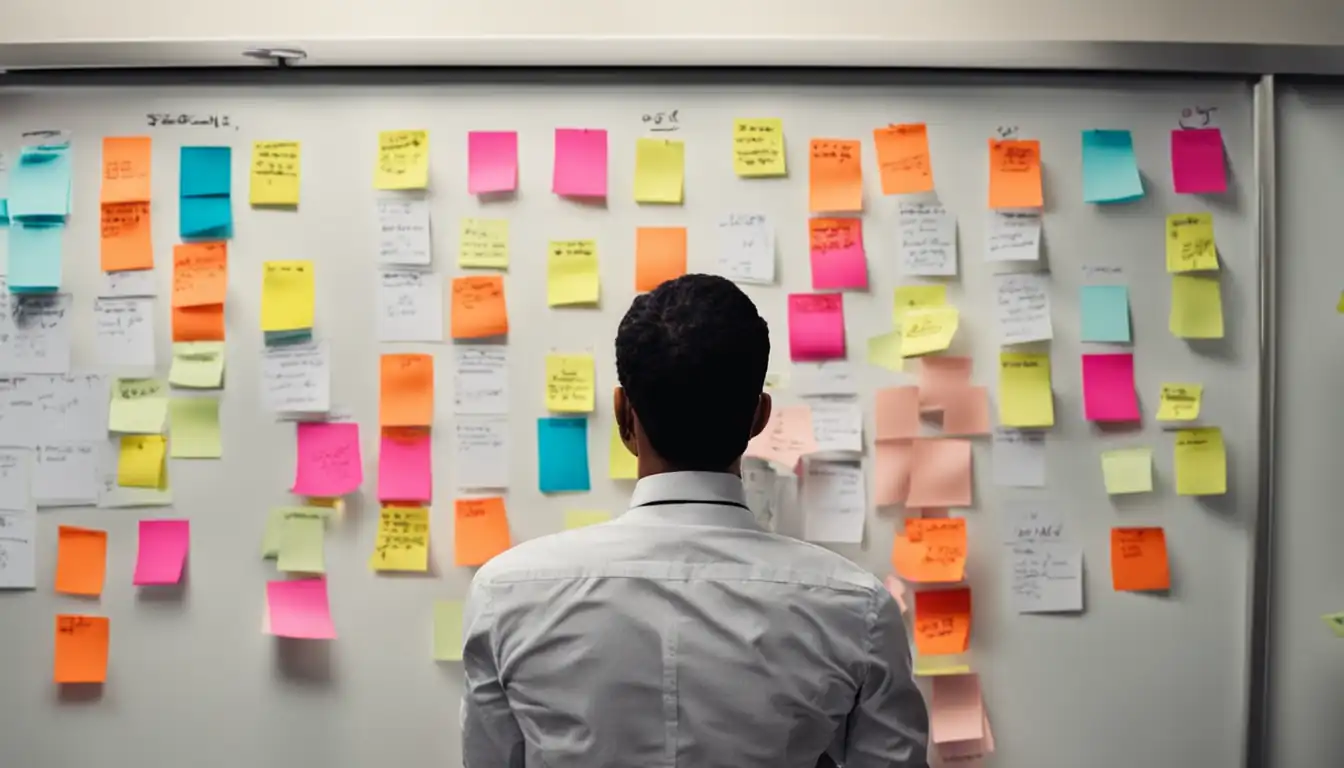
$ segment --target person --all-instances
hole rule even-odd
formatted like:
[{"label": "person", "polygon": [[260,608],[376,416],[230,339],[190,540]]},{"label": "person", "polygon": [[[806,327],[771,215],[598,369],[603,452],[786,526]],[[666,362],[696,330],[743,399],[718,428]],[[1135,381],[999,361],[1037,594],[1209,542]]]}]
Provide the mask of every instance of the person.
[{"label": "person", "polygon": [[667,282],[634,300],[617,330],[615,414],[621,438],[638,459],[638,477],[628,510],[614,521],[524,542],[486,563],[473,579],[464,613],[463,755],[466,768],[811,768],[832,758],[847,768],[925,768],[928,712],[912,677],[909,646],[899,609],[879,579],[827,549],[761,530],[746,505],[739,467],[748,441],[766,427],[772,400],[763,390],[770,349],[768,327],[746,294],[725,278],[691,274]]}]

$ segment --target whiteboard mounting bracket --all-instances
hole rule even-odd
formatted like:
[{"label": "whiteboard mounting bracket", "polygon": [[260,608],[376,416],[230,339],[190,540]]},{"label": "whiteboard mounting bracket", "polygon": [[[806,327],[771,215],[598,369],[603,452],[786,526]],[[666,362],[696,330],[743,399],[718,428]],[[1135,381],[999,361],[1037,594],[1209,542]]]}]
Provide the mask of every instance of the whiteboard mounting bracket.
[{"label": "whiteboard mounting bracket", "polygon": [[299,48],[252,47],[243,51],[243,56],[249,58],[273,63],[279,69],[286,69],[307,58],[307,52]]}]

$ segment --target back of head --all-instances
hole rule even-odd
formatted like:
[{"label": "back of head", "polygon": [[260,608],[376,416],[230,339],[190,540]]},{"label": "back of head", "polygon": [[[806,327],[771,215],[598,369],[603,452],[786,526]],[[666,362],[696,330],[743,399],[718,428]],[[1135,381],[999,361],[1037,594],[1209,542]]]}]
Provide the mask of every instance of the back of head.
[{"label": "back of head", "polygon": [[664,283],[650,293],[637,297],[621,322],[616,339],[617,375],[650,445],[667,462],[678,469],[723,471],[744,453],[764,383],[769,355],[768,327],[749,298],[735,284],[718,276],[691,274]]}]

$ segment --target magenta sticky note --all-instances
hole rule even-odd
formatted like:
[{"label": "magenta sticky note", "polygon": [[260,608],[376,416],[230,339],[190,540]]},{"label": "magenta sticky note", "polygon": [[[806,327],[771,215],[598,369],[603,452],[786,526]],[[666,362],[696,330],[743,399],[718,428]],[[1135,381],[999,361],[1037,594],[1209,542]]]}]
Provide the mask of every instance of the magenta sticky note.
[{"label": "magenta sticky note", "polygon": [[139,525],[138,552],[133,579],[133,585],[162,585],[175,584],[180,581],[189,549],[189,521],[184,519],[163,519],[159,520],[140,520]]},{"label": "magenta sticky note", "polygon": [[517,133],[510,131],[485,132],[475,131],[468,133],[468,188],[470,194],[508,192],[516,190],[518,165],[517,152]]},{"label": "magenta sticky note", "polygon": [[1215,128],[1177,129],[1171,131],[1171,158],[1174,186],[1177,193],[1190,194],[1225,193],[1227,185],[1223,141],[1220,129]]},{"label": "magenta sticky note", "polygon": [[1082,356],[1082,372],[1086,419],[1093,421],[1111,422],[1120,421],[1136,421],[1140,419],[1139,407],[1134,382],[1134,362],[1132,353],[1118,354],[1087,354]]},{"label": "magenta sticky note", "polygon": [[607,197],[607,131],[602,129],[556,129],[554,158],[553,193],[560,195],[582,197]]},{"label": "magenta sticky note", "polygon": [[845,334],[843,308],[843,298],[841,294],[789,294],[788,302],[790,358],[795,361],[814,361],[841,358],[845,357]]},{"label": "magenta sticky note", "polygon": [[302,496],[333,497],[348,494],[358,490],[363,480],[358,423],[301,422],[297,426],[297,454],[296,477],[292,492]]},{"label": "magenta sticky note", "polygon": [[868,285],[867,267],[862,232],[862,220],[855,218],[815,218],[809,220],[812,287],[819,290],[830,289],[866,289]]},{"label": "magenta sticky note", "polygon": [[418,429],[385,429],[380,444],[378,483],[378,498],[382,501],[428,501],[432,499],[432,471],[430,430]]},{"label": "magenta sticky note", "polygon": [[269,581],[267,585],[268,620],[269,634],[281,637],[307,639],[334,639],[336,634],[331,617],[326,578],[307,578],[305,579]]}]

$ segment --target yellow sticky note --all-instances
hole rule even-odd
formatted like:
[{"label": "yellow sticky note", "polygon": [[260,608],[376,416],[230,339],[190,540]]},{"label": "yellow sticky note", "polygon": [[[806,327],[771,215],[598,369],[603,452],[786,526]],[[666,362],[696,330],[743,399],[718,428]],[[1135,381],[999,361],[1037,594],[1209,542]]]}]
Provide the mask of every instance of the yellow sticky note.
[{"label": "yellow sticky note", "polygon": [[1322,621],[1329,627],[1336,637],[1344,638],[1344,612],[1336,612],[1338,613],[1325,614],[1321,616]]},{"label": "yellow sticky note", "polygon": [[1214,235],[1212,213],[1199,214],[1175,214],[1167,217],[1166,238],[1166,259],[1167,271],[1171,273],[1219,270]]},{"label": "yellow sticky note", "polygon": [[261,323],[263,331],[280,331],[309,329],[313,327],[315,300],[315,288],[313,264],[310,260],[266,261],[263,266],[263,281]]},{"label": "yellow sticky note", "polygon": [[419,130],[380,131],[377,160],[375,168],[374,189],[391,190],[420,189],[427,188],[429,161],[428,131]]},{"label": "yellow sticky note", "polygon": [[116,379],[112,387],[112,395],[109,411],[109,431],[124,433],[159,433],[163,431],[168,408],[167,387],[161,379]]},{"label": "yellow sticky note", "polygon": [[621,438],[618,425],[613,421],[609,446],[609,476],[614,479],[638,479],[638,458],[630,452]]},{"label": "yellow sticky note", "polygon": [[593,356],[585,354],[568,355],[551,354],[546,356],[546,406],[549,411],[565,413],[591,413],[595,407],[595,365]]},{"label": "yellow sticky note", "polygon": [[501,269],[507,269],[509,262],[509,236],[508,221],[503,219],[482,219],[466,218],[461,221],[458,262],[459,267],[471,267]]},{"label": "yellow sticky note", "polygon": [[905,312],[912,309],[919,309],[946,305],[946,285],[920,285],[900,286],[895,289],[893,309],[893,322],[898,325]]},{"label": "yellow sticky note", "polygon": [[1049,355],[1045,353],[1002,352],[1000,356],[999,389],[999,420],[1002,426],[1024,428],[1052,427],[1054,423],[1053,401]]},{"label": "yellow sticky note", "polygon": [[1206,427],[1176,430],[1174,458],[1177,491],[1178,495],[1220,495],[1226,493],[1226,451],[1220,428]]},{"label": "yellow sticky note", "polygon": [[1198,384],[1178,383],[1163,383],[1161,386],[1160,403],[1156,417],[1158,421],[1189,421],[1198,418],[1200,410],[1202,397],[1202,385]]},{"label": "yellow sticky note", "polygon": [[564,526],[567,530],[591,526],[611,521],[611,514],[601,511],[569,510],[565,512]]},{"label": "yellow sticky note", "polygon": [[662,139],[643,138],[637,140],[636,153],[635,190],[634,194],[636,202],[653,203],[682,204],[683,199],[684,177],[684,142]]},{"label": "yellow sticky note", "polygon": [[299,508],[285,513],[281,524],[276,566],[278,571],[304,573],[325,573],[324,545],[326,513],[319,511],[309,511]]},{"label": "yellow sticky note", "polygon": [[548,305],[597,304],[600,294],[597,248],[595,240],[575,240],[571,241],[550,241],[547,274]]},{"label": "yellow sticky note", "polygon": [[867,361],[871,364],[897,372],[903,371],[902,338],[900,328],[880,335],[869,338],[867,344]]},{"label": "yellow sticky note", "polygon": [[956,661],[956,656],[933,656],[915,655],[913,661],[913,674],[917,676],[935,676],[968,674],[972,671],[970,665]]},{"label": "yellow sticky note", "polygon": [[1153,488],[1152,483],[1152,451],[1148,448],[1131,448],[1103,452],[1101,456],[1106,493],[1113,495],[1151,492]]},{"label": "yellow sticky note", "polygon": [[169,375],[169,383],[176,387],[213,389],[222,387],[225,361],[224,352],[224,342],[176,342],[172,346],[173,358]]},{"label": "yellow sticky note", "polygon": [[1336,307],[1338,313],[1344,313],[1344,291],[1342,291]]},{"label": "yellow sticky note", "polygon": [[170,426],[171,432],[170,455],[174,458],[220,458],[222,454],[219,417],[219,397],[183,397],[170,400]]},{"label": "yellow sticky note", "polygon": [[405,571],[428,572],[429,536],[429,509],[421,507],[386,507],[381,510],[374,551],[369,560],[369,568],[376,571]]},{"label": "yellow sticky note", "polygon": [[1184,338],[1223,338],[1224,332],[1220,284],[1218,276],[1190,275],[1179,274],[1172,277],[1172,301],[1169,322],[1170,331],[1174,336]]},{"label": "yellow sticky note", "polygon": [[734,123],[733,144],[734,170],[739,177],[766,177],[787,175],[783,127],[782,120],[775,118],[759,119],[736,119]]},{"label": "yellow sticky note", "polygon": [[162,435],[126,435],[121,438],[120,444],[117,479],[120,486],[140,488],[163,488],[165,475],[166,441]]},{"label": "yellow sticky note", "polygon": [[253,145],[250,178],[250,204],[256,206],[298,206],[300,196],[300,143],[296,141],[254,141]]},{"label": "yellow sticky note", "polygon": [[435,601],[433,612],[434,629],[433,638],[433,657],[435,661],[461,661],[463,657],[464,604],[460,601]]},{"label": "yellow sticky note", "polygon": [[959,322],[959,310],[954,306],[934,306],[905,310],[901,320],[901,354],[905,357],[915,356],[948,349],[958,328]]}]

